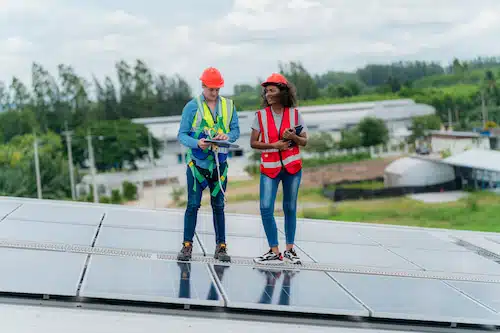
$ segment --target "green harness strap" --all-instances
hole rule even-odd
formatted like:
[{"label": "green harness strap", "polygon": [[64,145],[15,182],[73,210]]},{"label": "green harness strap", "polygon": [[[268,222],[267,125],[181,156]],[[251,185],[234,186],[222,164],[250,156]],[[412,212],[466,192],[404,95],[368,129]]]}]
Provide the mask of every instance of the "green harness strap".
[{"label": "green harness strap", "polygon": [[[193,191],[196,191],[197,182],[201,184],[199,185],[202,186],[202,190],[208,186],[208,182],[204,175],[199,172],[194,163],[191,156],[190,149],[187,154],[187,159],[188,165],[193,175],[196,180],[193,185]],[[215,197],[221,189],[218,181],[216,185],[212,191],[211,196]],[[220,177],[222,183],[227,179],[228,165],[226,161],[226,167],[223,174]],[[215,165],[214,159],[211,154],[208,159],[212,160],[209,169],[212,176]]]},{"label": "green harness strap", "polygon": [[[212,196],[214,197],[218,194],[221,189],[220,187],[220,183],[218,181],[212,192]],[[221,175],[220,179],[223,184],[227,177],[228,166],[227,165],[224,171],[223,175]]]}]

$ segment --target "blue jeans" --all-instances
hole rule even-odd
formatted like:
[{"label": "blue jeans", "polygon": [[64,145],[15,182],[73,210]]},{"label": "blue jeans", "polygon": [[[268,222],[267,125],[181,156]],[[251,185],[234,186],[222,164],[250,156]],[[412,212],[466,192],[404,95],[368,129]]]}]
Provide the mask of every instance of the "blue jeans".
[{"label": "blue jeans", "polygon": [[285,218],[285,224],[286,244],[293,245],[295,240],[297,204],[298,192],[301,180],[302,170],[293,175],[289,174],[286,170],[282,170],[278,176],[274,179],[262,174],[260,177],[260,208],[262,220],[267,239],[270,247],[274,247],[278,246],[278,233],[274,215],[274,207],[279,183],[283,182],[283,210]]},{"label": "blue jeans", "polygon": [[[194,182],[196,181],[189,167],[188,167],[186,172],[188,192],[187,208],[186,209],[184,219],[184,242],[193,242],[197,221],[198,211],[201,205],[202,193],[201,185],[197,182],[196,186],[196,190],[193,190]],[[219,191],[217,195],[214,197],[210,194],[213,217],[213,222],[215,234],[216,244],[225,243],[225,225],[224,202],[224,197],[222,191]],[[211,193],[214,187],[218,184],[218,180],[207,179],[208,183],[208,187]],[[226,190],[227,182],[227,177],[222,183],[224,191]],[[227,164],[220,164],[221,175]],[[214,174],[217,173],[216,169],[213,170]]]}]

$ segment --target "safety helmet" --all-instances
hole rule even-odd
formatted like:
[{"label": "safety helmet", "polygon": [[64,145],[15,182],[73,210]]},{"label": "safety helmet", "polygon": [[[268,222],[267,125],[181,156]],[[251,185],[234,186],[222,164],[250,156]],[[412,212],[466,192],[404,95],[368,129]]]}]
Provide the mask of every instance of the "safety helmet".
[{"label": "safety helmet", "polygon": [[224,86],[224,80],[219,70],[213,67],[208,67],[210,68],[205,69],[202,74],[200,78],[203,84],[209,88],[220,88]]},{"label": "safety helmet", "polygon": [[287,86],[288,88],[288,82],[286,78],[282,75],[278,73],[273,73],[260,85],[264,87],[265,87],[272,84],[274,85],[283,86]]}]

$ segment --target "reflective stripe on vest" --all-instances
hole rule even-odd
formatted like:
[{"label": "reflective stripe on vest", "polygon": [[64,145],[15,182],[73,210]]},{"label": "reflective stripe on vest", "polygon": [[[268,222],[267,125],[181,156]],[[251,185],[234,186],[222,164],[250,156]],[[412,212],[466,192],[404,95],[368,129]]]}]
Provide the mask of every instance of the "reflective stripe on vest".
[{"label": "reflective stripe on vest", "polygon": [[[198,108],[192,123],[192,131],[195,132],[199,129],[202,119],[204,119],[210,128],[214,128],[214,118],[211,111],[206,103],[202,101],[200,96],[197,96],[196,100],[197,102]],[[223,121],[225,133],[228,133],[230,130],[230,125],[233,115],[234,107],[234,103],[231,99],[227,99],[221,96],[220,97],[220,111]]]}]

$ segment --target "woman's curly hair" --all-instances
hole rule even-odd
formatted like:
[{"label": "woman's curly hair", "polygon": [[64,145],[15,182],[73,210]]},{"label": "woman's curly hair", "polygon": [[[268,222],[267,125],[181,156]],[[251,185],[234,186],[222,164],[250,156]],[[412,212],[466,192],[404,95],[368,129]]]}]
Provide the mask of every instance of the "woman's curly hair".
[{"label": "woman's curly hair", "polygon": [[283,107],[296,107],[297,103],[296,90],[293,84],[289,82],[288,85],[270,83],[264,86],[262,90],[261,99],[261,105],[265,108],[269,106],[265,95],[266,87],[270,85],[277,86],[280,90],[280,100]]}]

